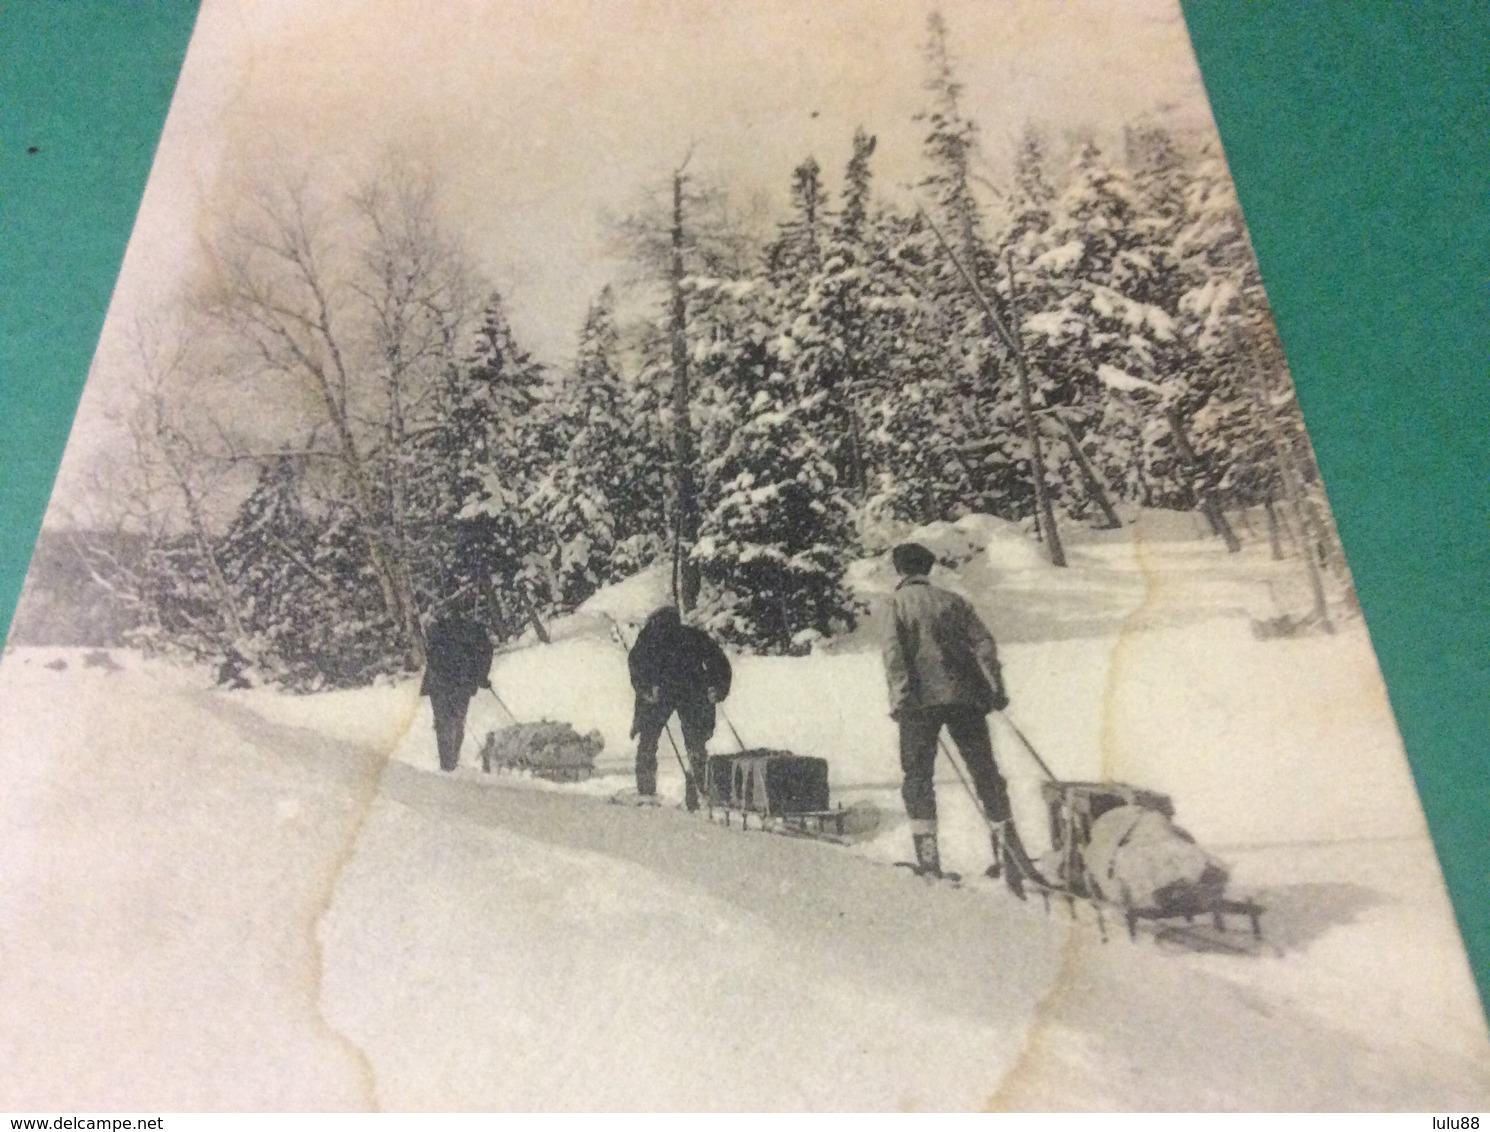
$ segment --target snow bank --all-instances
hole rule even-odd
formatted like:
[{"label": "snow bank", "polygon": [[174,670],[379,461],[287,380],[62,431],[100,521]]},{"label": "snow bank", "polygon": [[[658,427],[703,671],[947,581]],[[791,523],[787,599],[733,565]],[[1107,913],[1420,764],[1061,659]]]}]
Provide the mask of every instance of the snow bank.
[{"label": "snow bank", "polygon": [[639,625],[655,610],[671,602],[671,576],[667,563],[659,562],[623,581],[603,588],[579,607],[577,615],[581,617],[607,617],[624,624]]},{"label": "snow bank", "polygon": [[377,1103],[360,1054],[324,1024],[318,1003],[320,968],[313,930],[378,780],[382,758],[312,733],[273,725],[228,699],[194,686],[197,675],[125,663],[125,672],[47,668],[42,658],[10,653],[0,671],[0,776],[6,784],[0,795],[0,1002],[0,1108],[12,1111],[210,1111],[360,1109]]}]

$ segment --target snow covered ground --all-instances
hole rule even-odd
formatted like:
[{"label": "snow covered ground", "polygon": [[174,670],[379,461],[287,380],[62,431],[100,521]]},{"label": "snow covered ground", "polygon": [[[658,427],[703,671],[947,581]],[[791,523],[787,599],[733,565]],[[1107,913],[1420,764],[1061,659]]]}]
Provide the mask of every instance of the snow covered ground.
[{"label": "snow covered ground", "polygon": [[[499,654],[493,684],[518,717],[564,719],[606,737],[599,778],[570,787],[481,772],[472,764],[481,735],[508,719],[492,696],[474,701],[463,768],[438,774],[427,708],[412,682],[317,696],[215,691],[203,673],[77,651],[11,649],[0,672],[0,1109],[814,1109],[1043,1108],[1472,1110],[1490,1108],[1490,1044],[1368,642],[1357,622],[1333,636],[1257,640],[1249,625],[1300,580],[1255,548],[1230,557],[1181,518],[1146,516],[1134,537],[1094,536],[1071,548],[1072,569],[1055,573],[1020,536],[988,519],[923,532],[959,566],[942,578],[978,603],[1002,644],[1014,720],[1061,777],[1125,779],[1172,793],[1183,824],[1233,865],[1235,885],[1266,904],[1264,953],[1244,956],[1100,939],[1094,925],[1016,902],[990,881],[933,887],[886,865],[907,853],[894,740],[871,626],[808,658],[739,658],[727,714],[746,742],[828,757],[835,799],[878,809],[879,827],[849,848],[743,832],[668,808],[642,811],[604,802],[630,778],[626,668],[604,614],[632,626],[662,598],[658,576],[633,578],[554,626],[554,641]],[[948,768],[939,783],[947,865],[975,874],[987,863],[987,838]],[[1040,843],[1039,771],[1001,719],[994,735],[1029,840]],[[854,584],[871,597],[891,584],[883,561],[859,565]],[[663,743],[662,791],[681,798],[681,776]],[[713,748],[734,746],[723,725]]]}]

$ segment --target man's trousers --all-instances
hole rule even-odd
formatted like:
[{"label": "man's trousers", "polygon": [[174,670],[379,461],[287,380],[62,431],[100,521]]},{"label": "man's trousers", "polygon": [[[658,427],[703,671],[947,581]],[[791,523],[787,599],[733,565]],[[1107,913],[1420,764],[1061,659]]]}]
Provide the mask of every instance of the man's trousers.
[{"label": "man's trousers", "polygon": [[697,788],[701,789],[704,782],[707,742],[714,732],[716,717],[715,707],[705,699],[682,701],[674,704],[665,700],[655,704],[638,700],[635,721],[638,746],[636,761],[636,777],[638,793],[645,795],[655,794],[657,778],[657,753],[660,737],[669,719],[676,710],[681,727],[684,747],[687,755],[690,775]]},{"label": "man's trousers", "polygon": [[466,718],[472,693],[463,688],[454,689],[436,688],[430,694],[440,766],[443,771],[453,771],[457,767],[463,740]]},{"label": "man's trousers", "polygon": [[950,734],[968,770],[986,818],[992,823],[1009,820],[1011,813],[1006,784],[995,763],[986,716],[975,707],[945,706],[900,713],[899,721],[900,753],[903,776],[902,795],[911,823],[935,823],[937,811],[933,778],[939,737],[943,725]]}]

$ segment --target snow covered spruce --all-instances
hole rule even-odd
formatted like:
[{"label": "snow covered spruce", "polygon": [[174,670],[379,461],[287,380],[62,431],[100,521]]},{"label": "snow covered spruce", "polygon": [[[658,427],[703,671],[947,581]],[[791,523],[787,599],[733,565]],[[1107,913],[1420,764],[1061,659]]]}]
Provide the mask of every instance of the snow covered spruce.
[{"label": "snow covered spruce", "polygon": [[[394,160],[345,193],[328,184],[258,182],[224,198],[206,229],[215,269],[140,342],[129,450],[106,487],[108,520],[46,536],[19,639],[66,639],[65,608],[85,601],[112,643],[222,663],[260,682],[302,691],[352,687],[422,666],[427,622],[446,614],[475,618],[501,643],[537,633],[605,585],[666,562],[676,603],[722,642],[760,654],[799,655],[851,629],[865,609],[844,580],[849,562],[886,544],[881,528],[984,514],[1021,524],[1058,567],[1074,533],[1130,525],[1143,508],[1194,510],[1230,551],[1260,539],[1307,582],[1265,617],[1277,634],[1330,628],[1354,614],[1350,587],[1224,161],[1205,142],[1135,121],[1118,153],[1025,130],[1006,184],[981,184],[978,126],[964,114],[946,26],[935,16],[927,27],[923,165],[913,185],[879,186],[874,134],[858,130],[837,184],[815,156],[781,172],[790,210],[774,219],[742,207],[687,160],[612,229],[626,266],[595,294],[568,362],[542,363],[528,352],[442,212],[436,187]],[[216,399],[187,392],[220,379],[303,411],[228,420]]]}]

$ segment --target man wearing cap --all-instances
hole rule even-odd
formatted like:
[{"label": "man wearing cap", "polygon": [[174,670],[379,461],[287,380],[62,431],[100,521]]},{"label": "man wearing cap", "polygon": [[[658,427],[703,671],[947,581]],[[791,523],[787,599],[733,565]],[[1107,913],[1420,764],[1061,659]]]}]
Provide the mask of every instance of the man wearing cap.
[{"label": "man wearing cap", "polygon": [[903,779],[902,794],[910,821],[918,873],[941,876],[937,834],[937,810],[933,777],[938,738],[945,726],[967,766],[981,809],[990,825],[994,860],[988,875],[1003,875],[1013,893],[1023,899],[1023,878],[1036,875],[1014,827],[1006,784],[995,763],[986,714],[1008,707],[994,638],[966,599],[929,583],[935,556],[924,546],[910,542],[893,548],[892,560],[900,580],[885,617],[883,651],[892,718],[897,721]]}]

